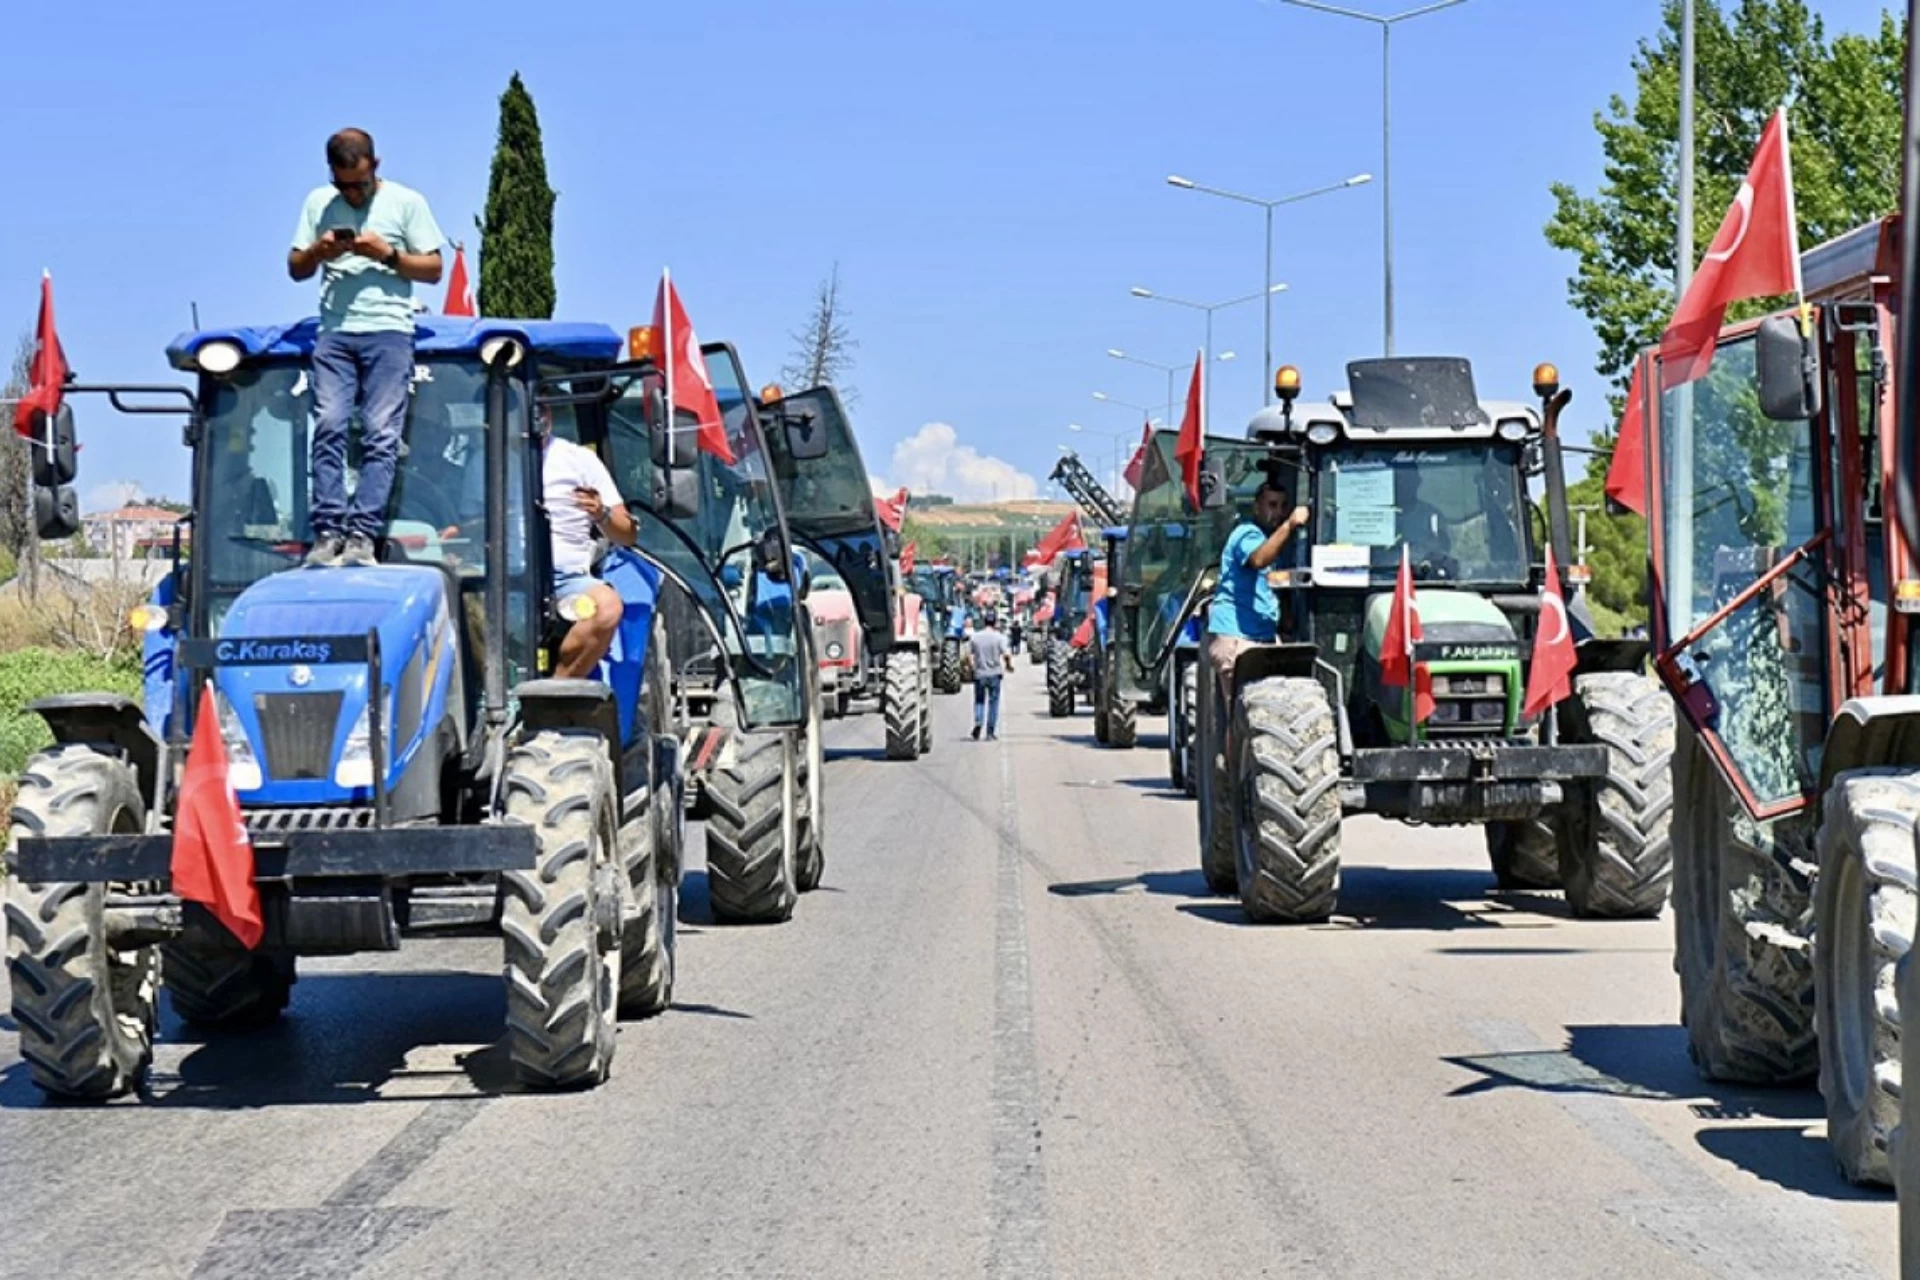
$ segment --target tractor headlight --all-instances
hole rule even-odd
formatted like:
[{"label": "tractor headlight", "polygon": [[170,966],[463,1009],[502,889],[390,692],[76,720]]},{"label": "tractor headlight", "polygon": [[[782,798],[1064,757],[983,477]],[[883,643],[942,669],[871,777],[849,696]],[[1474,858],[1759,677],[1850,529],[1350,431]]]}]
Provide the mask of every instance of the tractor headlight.
[{"label": "tractor headlight", "polygon": [[1327,446],[1336,442],[1339,436],[1339,430],[1334,424],[1326,422],[1314,422],[1307,429],[1307,438],[1310,443],[1319,446]]},{"label": "tractor headlight", "polygon": [[239,344],[230,341],[216,340],[201,345],[195,353],[195,362],[200,370],[210,375],[221,376],[231,373],[241,364],[245,354]]},{"label": "tractor headlight", "polygon": [[369,710],[368,705],[363,705],[348,734],[334,771],[334,781],[337,786],[349,789],[372,787],[373,783],[373,770]]},{"label": "tractor headlight", "polygon": [[845,654],[844,646],[839,641],[829,641],[825,648],[826,656],[832,660],[840,660]]},{"label": "tractor headlight", "polygon": [[1496,427],[1496,434],[1499,439],[1510,442],[1520,442],[1529,435],[1529,424],[1526,419],[1516,418],[1501,419]]},{"label": "tractor headlight", "polygon": [[228,781],[235,793],[256,790],[263,785],[263,775],[250,741],[235,711],[223,693],[215,689],[215,699],[220,731],[228,759]]},{"label": "tractor headlight", "polygon": [[169,620],[168,610],[164,607],[150,603],[143,603],[133,608],[129,615],[129,624],[136,633],[155,633],[165,629]]}]

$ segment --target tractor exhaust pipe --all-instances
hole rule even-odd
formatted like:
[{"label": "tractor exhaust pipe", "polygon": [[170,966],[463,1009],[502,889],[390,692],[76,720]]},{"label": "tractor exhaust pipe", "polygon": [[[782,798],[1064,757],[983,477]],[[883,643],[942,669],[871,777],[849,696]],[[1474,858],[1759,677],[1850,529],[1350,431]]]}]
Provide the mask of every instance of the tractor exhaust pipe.
[{"label": "tractor exhaust pipe", "polygon": [[1542,444],[1546,489],[1549,540],[1563,581],[1559,585],[1564,592],[1567,569],[1573,563],[1570,515],[1564,466],[1564,455],[1558,433],[1559,417],[1572,398],[1572,390],[1560,387],[1557,370],[1551,365],[1541,365],[1534,372],[1534,389],[1542,403]]}]

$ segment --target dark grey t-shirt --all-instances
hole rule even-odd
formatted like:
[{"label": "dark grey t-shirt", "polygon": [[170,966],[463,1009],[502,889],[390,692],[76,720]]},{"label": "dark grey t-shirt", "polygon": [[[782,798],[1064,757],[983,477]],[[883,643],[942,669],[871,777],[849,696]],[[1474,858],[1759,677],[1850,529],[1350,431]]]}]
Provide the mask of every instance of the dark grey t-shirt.
[{"label": "dark grey t-shirt", "polygon": [[1005,635],[996,628],[982,628],[973,633],[970,643],[976,678],[1001,676],[1004,672],[1004,660],[1010,651]]}]

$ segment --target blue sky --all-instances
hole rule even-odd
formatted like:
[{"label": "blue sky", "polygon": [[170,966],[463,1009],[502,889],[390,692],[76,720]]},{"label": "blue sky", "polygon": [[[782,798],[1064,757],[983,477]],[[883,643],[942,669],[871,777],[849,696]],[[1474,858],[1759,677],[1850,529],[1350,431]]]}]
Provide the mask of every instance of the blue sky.
[{"label": "blue sky", "polygon": [[[702,337],[733,339],[757,382],[774,377],[817,282],[837,259],[859,342],[855,417],[871,471],[982,497],[1045,475],[1061,442],[1110,450],[1100,432],[1137,432],[1139,414],[1093,401],[1094,390],[1144,405],[1165,399],[1164,376],[1105,356],[1113,346],[1165,363],[1191,359],[1203,333],[1199,314],[1128,296],[1130,285],[1215,302],[1262,286],[1260,212],[1164,185],[1167,174],[1272,197],[1380,169],[1379,37],[1374,27],[1260,0],[974,0],[970,3],[738,0],[723,6],[575,0],[539,8],[480,0],[361,11],[209,0],[188,5],[28,3],[9,14],[9,123],[0,144],[10,195],[0,206],[0,314],[29,329],[41,267],[54,270],[62,337],[73,366],[88,380],[168,378],[161,351],[197,302],[203,324],[272,323],[312,313],[315,288],[288,281],[281,264],[302,195],[324,179],[323,138],[349,122],[375,133],[386,175],[424,191],[448,235],[467,237],[484,199],[500,89],[520,70],[539,105],[556,205],[559,316],[628,325],[647,319],[660,266],[670,264]],[[1630,85],[1630,54],[1657,22],[1658,0],[1475,0],[1400,27],[1394,39],[1397,349],[1471,357],[1483,395],[1524,396],[1532,365],[1553,359],[1575,391],[1574,425],[1589,430],[1605,410],[1590,328],[1564,301],[1571,261],[1543,242],[1553,179],[1594,188],[1601,164],[1592,113]],[[1381,341],[1380,186],[1377,182],[1281,210],[1276,225],[1275,359],[1299,364],[1316,398]],[[186,460],[165,420],[127,420],[85,403],[82,493],[99,502],[111,481],[181,496]],[[1239,353],[1214,381],[1214,431],[1237,433],[1261,399],[1261,321],[1257,304],[1218,313],[1214,346]],[[1867,29],[1882,6],[1868,0],[1824,0],[1829,31]]]}]

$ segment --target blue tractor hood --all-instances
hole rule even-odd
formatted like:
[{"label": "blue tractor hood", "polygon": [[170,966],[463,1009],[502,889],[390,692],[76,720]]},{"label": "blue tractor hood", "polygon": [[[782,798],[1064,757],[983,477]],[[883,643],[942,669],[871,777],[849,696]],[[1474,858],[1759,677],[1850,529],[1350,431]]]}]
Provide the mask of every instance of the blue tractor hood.
[{"label": "blue tractor hood", "polygon": [[214,680],[224,702],[222,717],[235,789],[248,807],[369,804],[372,794],[367,637],[376,636],[384,694],[380,716],[387,791],[392,795],[415,760],[428,750],[434,764],[448,749],[464,746],[464,692],[447,576],[434,567],[386,565],[361,568],[299,569],[277,573],[252,584],[229,606],[214,642]]}]

